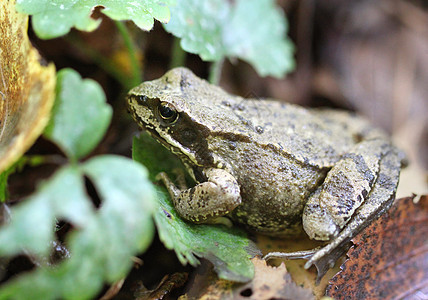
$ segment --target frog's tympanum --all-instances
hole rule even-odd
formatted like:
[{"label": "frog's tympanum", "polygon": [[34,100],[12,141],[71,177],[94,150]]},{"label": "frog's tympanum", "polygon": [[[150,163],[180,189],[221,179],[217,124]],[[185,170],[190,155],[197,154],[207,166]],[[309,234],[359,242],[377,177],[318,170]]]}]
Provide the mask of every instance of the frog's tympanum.
[{"label": "frog's tympanum", "polygon": [[391,143],[383,132],[370,126],[366,121],[352,113],[327,109],[307,109],[294,105],[271,100],[247,99],[231,95],[201,79],[185,68],[178,68],[170,71],[159,79],[143,83],[129,92],[128,103],[131,114],[140,126],[181,159],[190,174],[199,183],[190,189],[179,189],[164,175],[163,180],[166,184],[178,213],[187,220],[197,223],[212,222],[219,217],[226,216],[254,231],[275,236],[297,234],[302,227],[310,238],[328,242],[324,247],[312,252],[306,268],[315,263],[321,276],[343,252],[352,237],[389,208],[394,199],[403,155]]}]

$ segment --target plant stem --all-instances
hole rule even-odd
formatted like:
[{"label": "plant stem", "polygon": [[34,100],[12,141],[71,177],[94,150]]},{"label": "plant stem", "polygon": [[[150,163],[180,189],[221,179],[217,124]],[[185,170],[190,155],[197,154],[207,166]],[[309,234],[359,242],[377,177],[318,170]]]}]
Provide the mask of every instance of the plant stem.
[{"label": "plant stem", "polygon": [[209,76],[209,82],[213,84],[218,85],[220,79],[222,66],[224,61],[224,58],[221,59],[217,61],[215,61],[211,64]]},{"label": "plant stem", "polygon": [[122,37],[128,52],[131,63],[132,73],[132,77],[131,82],[133,87],[141,83],[142,79],[142,75],[140,63],[136,55],[137,51],[137,50],[133,41],[132,40],[128,30],[126,26],[123,22],[119,21],[115,21],[117,27]]},{"label": "plant stem", "polygon": [[184,66],[185,63],[186,53],[181,47],[180,44],[180,39],[178,38],[174,38],[172,50],[172,57],[170,65],[170,69],[181,66]]}]

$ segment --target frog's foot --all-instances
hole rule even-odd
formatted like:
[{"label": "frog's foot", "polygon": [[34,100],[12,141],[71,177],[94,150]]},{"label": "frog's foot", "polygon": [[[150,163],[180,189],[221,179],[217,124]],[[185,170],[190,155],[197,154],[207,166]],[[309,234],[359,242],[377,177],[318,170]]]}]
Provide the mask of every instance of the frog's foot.
[{"label": "frog's foot", "polygon": [[350,246],[350,242],[348,241],[339,245],[335,245],[329,244],[324,247],[318,247],[310,250],[306,250],[286,253],[287,252],[271,252],[266,255],[262,258],[266,260],[275,259],[283,259],[287,260],[304,259],[308,260],[305,265],[305,269],[310,268],[313,264],[317,269],[317,273],[316,284],[319,284],[320,280],[326,273],[330,268],[334,267],[336,262],[347,250]]},{"label": "frog's foot", "polygon": [[309,250],[299,251],[287,253],[285,252],[270,252],[262,258],[266,260],[275,259],[284,259],[288,260],[301,259],[305,259],[309,261],[305,265],[305,269],[307,269],[313,265],[315,265],[317,269],[317,273],[316,284],[320,284],[319,283],[321,279],[329,269],[333,267],[337,260],[343,255],[350,245],[349,242],[342,245],[330,247],[331,243],[324,247],[319,247]]},{"label": "frog's foot", "polygon": [[392,148],[383,156],[380,162],[379,169],[379,173],[375,181],[371,190],[363,204],[357,209],[350,220],[339,234],[333,238],[328,244],[314,254],[305,265],[306,270],[314,264],[318,271],[317,281],[331,268],[339,257],[344,254],[349,247],[352,238],[375,220],[381,215],[389,209],[393,202],[395,197],[395,190],[398,183],[400,168],[400,162],[401,158],[396,149]]},{"label": "frog's foot", "polygon": [[264,260],[277,259],[284,259],[288,260],[301,259],[310,259],[317,251],[321,249],[321,247],[319,247],[309,250],[298,251],[292,252],[286,253],[288,252],[271,252],[267,254],[263,257]]},{"label": "frog's foot", "polygon": [[[188,188],[188,186],[186,182],[186,176],[184,170],[181,168],[174,168],[172,171],[175,176],[176,176],[175,180],[180,190],[184,190]],[[161,178],[160,178],[161,180],[163,179]]]}]

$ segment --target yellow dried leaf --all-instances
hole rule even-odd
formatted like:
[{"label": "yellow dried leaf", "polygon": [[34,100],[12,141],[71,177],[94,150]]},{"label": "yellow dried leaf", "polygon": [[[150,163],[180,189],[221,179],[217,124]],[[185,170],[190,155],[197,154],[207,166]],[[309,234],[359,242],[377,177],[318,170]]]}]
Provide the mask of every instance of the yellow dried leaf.
[{"label": "yellow dried leaf", "polygon": [[267,265],[265,260],[262,260],[256,257],[252,260],[256,270],[254,279],[252,281],[241,287],[240,295],[251,294],[252,299],[314,299],[311,291],[302,287],[297,285],[292,279],[285,266],[282,262],[277,268]]},{"label": "yellow dried leaf", "polygon": [[186,295],[184,295],[179,299],[202,299],[200,300],[227,299],[292,299],[300,300],[315,299],[311,290],[303,288],[295,283],[288,272],[284,264],[277,267],[273,267],[266,264],[266,262],[258,257],[254,257],[252,261],[255,267],[255,275],[252,281],[244,284],[218,279],[212,269],[200,266],[196,276],[192,281],[191,286],[188,290]]},{"label": "yellow dried leaf", "polygon": [[32,47],[27,35],[28,17],[15,11],[15,0],[0,1],[0,174],[24,154],[43,131],[49,119],[50,112],[54,101],[55,87],[55,68],[53,64],[44,67],[40,63],[41,58],[36,49]]},{"label": "yellow dried leaf", "polygon": [[[274,265],[278,266],[283,263],[284,263],[288,273],[289,273],[296,284],[304,288],[312,291],[316,299],[321,299],[324,295],[326,286],[328,285],[329,279],[333,277],[339,270],[339,268],[343,259],[339,259],[334,268],[328,270],[326,274],[318,285],[316,285],[316,279],[317,273],[315,267],[309,269],[305,269],[304,266],[307,260],[302,259],[290,260],[273,259],[269,261],[269,265]],[[278,238],[270,237],[259,234],[256,238],[257,247],[261,250],[264,255],[270,252],[284,252],[286,253],[312,249],[322,245],[322,243],[309,239],[307,236],[303,235],[299,237],[289,238]]]}]

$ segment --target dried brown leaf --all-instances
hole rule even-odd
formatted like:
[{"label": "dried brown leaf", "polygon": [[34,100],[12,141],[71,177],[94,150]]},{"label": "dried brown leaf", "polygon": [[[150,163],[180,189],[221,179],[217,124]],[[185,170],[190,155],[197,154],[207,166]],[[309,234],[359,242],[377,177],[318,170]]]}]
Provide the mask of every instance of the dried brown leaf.
[{"label": "dried brown leaf", "polygon": [[293,281],[284,264],[283,263],[278,267],[273,267],[266,264],[266,261],[258,258],[254,258],[253,263],[255,266],[255,276],[253,280],[238,289],[240,295],[247,291],[247,293],[251,292],[251,299],[314,299],[312,292],[299,286]]},{"label": "dried brown leaf", "polygon": [[421,293],[421,288],[428,286],[428,196],[422,196],[419,201],[415,204],[412,197],[399,199],[387,214],[382,215],[379,219],[368,227],[353,240],[354,245],[347,253],[348,259],[341,267],[341,271],[332,278],[326,292],[327,295],[336,299],[371,299],[380,298],[384,299],[411,298]]},{"label": "dried brown leaf", "polygon": [[278,267],[274,267],[267,265],[265,261],[255,256],[252,261],[255,267],[255,275],[252,281],[245,284],[241,284],[223,280],[218,280],[216,277],[207,275],[207,271],[203,271],[203,280],[196,278],[192,283],[192,289],[182,298],[185,299],[265,299],[315,299],[311,291],[298,285],[293,281],[284,264],[282,264]]},{"label": "dried brown leaf", "polygon": [[[323,277],[318,285],[316,283],[317,272],[315,267],[306,270],[304,266],[307,260],[302,259],[288,260],[274,259],[269,260],[269,264],[278,266],[282,263],[284,263],[289,273],[296,284],[312,291],[317,299],[321,299],[324,294],[329,280],[339,271],[339,267],[344,260],[339,259],[334,268],[328,270],[325,276]],[[302,236],[291,238],[277,238],[260,235],[256,235],[256,244],[262,251],[264,255],[270,252],[280,252],[289,253],[304,250],[310,250],[322,245],[322,243],[312,240],[303,234]]]},{"label": "dried brown leaf", "polygon": [[171,292],[171,291],[184,285],[188,278],[188,273],[173,273],[175,274],[165,276],[156,288],[152,290],[148,290],[141,286],[139,290],[135,294],[135,299],[140,300],[148,300],[163,299],[167,297]]},{"label": "dried brown leaf", "polygon": [[46,66],[40,64],[41,58],[36,49],[32,47],[27,35],[28,17],[15,12],[15,1],[0,1],[0,173],[6,169],[27,151],[44,129],[49,119],[49,115],[54,101],[55,77],[55,68],[53,64]]}]

